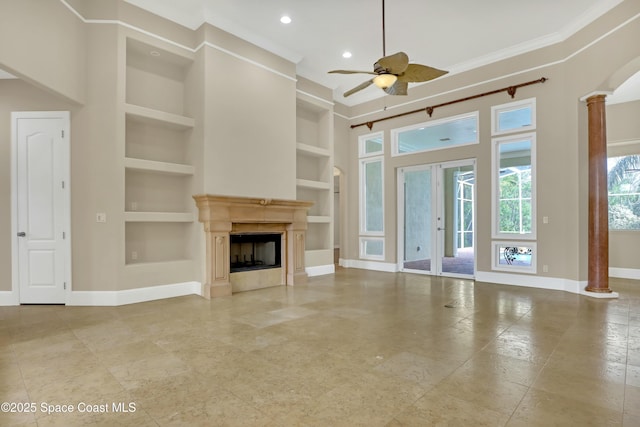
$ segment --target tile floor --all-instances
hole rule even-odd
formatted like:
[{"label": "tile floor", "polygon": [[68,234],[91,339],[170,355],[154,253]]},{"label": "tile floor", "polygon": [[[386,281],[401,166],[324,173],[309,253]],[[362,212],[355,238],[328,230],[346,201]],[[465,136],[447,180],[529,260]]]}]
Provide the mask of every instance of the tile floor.
[{"label": "tile floor", "polygon": [[14,403],[13,410],[28,402],[36,404],[31,413],[0,413],[0,425],[53,426],[97,425],[110,426],[218,425],[241,426],[559,426],[640,426],[640,283],[631,281],[610,282],[621,295],[618,300],[597,300],[573,294],[413,275],[338,269],[337,275],[312,278],[307,286],[270,288],[208,301],[195,296],[117,307],[79,307],[45,306],[0,307],[0,401]]}]

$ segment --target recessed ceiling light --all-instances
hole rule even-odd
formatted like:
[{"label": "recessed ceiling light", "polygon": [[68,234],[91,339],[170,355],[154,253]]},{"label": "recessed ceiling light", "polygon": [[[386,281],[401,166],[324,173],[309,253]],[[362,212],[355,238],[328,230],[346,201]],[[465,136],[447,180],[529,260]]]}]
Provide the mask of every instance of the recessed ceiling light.
[{"label": "recessed ceiling light", "polygon": [[149,52],[151,56],[160,56],[160,52],[153,50]]},{"label": "recessed ceiling light", "polygon": [[285,15],[284,15],[280,18],[280,22],[284,24],[288,24],[292,22],[291,18],[289,16]]},{"label": "recessed ceiling light", "polygon": [[352,53],[348,51],[345,51],[342,55],[343,58],[350,58],[352,57]]}]

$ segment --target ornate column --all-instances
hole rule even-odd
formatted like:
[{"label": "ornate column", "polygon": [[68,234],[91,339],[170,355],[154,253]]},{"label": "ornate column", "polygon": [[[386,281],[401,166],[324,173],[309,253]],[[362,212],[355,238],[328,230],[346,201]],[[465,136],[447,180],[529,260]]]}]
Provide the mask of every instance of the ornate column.
[{"label": "ornate column", "polygon": [[605,107],[605,94],[597,94],[586,98],[588,113],[589,173],[589,208],[588,231],[588,284],[585,291],[599,293],[611,293],[608,283],[609,253],[608,207],[607,168],[606,112]]}]

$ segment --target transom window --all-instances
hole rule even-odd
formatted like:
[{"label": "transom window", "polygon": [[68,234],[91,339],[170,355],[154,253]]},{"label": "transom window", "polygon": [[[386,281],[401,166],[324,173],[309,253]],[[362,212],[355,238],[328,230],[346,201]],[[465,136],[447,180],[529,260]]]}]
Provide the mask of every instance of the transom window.
[{"label": "transom window", "polygon": [[532,130],[536,128],[536,105],[535,98],[523,100],[492,107],[492,135],[498,135],[502,134]]},{"label": "transom window", "polygon": [[393,152],[393,156],[441,149],[478,143],[478,111],[473,113],[461,115],[414,125],[398,129],[392,130]]}]

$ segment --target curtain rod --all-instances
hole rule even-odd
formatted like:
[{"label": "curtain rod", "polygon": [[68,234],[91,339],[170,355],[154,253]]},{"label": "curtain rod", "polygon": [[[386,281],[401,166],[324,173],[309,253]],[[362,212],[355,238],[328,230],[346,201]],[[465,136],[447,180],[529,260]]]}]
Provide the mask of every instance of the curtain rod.
[{"label": "curtain rod", "polygon": [[431,117],[435,109],[441,107],[451,105],[456,103],[463,102],[482,97],[502,92],[507,92],[513,99],[518,88],[546,82],[548,78],[543,77],[539,79],[487,92],[439,104],[420,109],[414,110],[375,120],[361,123],[349,126],[353,129],[357,127],[366,125],[370,131],[375,123],[408,115],[424,111]]}]

